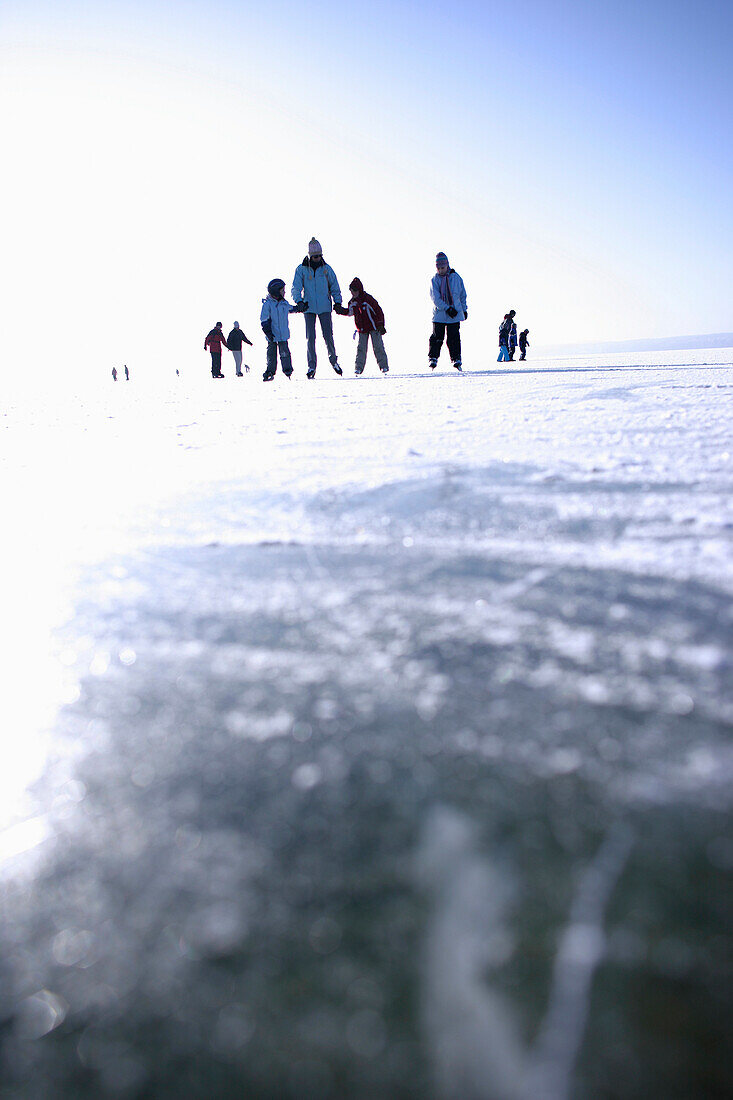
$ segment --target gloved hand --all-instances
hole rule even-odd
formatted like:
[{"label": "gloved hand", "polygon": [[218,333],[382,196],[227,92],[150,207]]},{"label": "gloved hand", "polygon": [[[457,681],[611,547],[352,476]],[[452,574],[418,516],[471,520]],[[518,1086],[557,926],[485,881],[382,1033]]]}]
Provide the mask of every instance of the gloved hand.
[{"label": "gloved hand", "polygon": [[309,304],[307,300],[303,300],[300,304],[302,307],[301,313],[307,311],[308,307]]},{"label": "gloved hand", "polygon": [[451,319],[457,317],[457,310],[451,305],[446,311],[448,315]]},{"label": "gloved hand", "polygon": [[381,336],[387,335],[386,334],[387,329],[383,327],[378,330],[378,331]]},{"label": "gloved hand", "polygon": [[464,320],[467,320],[468,315],[467,310],[464,310]]},{"label": "gloved hand", "polygon": [[340,303],[334,303],[334,311],[339,315],[344,316],[348,316],[349,310]]}]

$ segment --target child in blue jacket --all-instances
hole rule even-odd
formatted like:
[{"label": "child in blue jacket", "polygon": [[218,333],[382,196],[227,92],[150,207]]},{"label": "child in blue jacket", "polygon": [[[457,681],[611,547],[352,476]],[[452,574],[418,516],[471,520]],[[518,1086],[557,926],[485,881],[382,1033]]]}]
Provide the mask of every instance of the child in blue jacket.
[{"label": "child in blue jacket", "polygon": [[267,339],[266,366],[263,381],[273,380],[277,367],[277,356],[279,350],[282,373],[289,379],[293,370],[288,341],[290,334],[288,317],[293,312],[304,312],[306,303],[302,302],[297,305],[292,305],[286,301],[284,296],[285,282],[277,277],[268,283],[268,295],[263,301],[261,313],[261,323],[263,332]]}]

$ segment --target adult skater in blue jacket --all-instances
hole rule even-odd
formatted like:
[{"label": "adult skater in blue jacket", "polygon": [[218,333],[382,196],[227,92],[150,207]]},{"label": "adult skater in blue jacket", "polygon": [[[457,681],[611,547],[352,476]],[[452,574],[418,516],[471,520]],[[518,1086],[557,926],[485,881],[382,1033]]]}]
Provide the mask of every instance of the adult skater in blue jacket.
[{"label": "adult skater in blue jacket", "polygon": [[451,268],[445,253],[439,252],[436,256],[436,274],[431,281],[430,294],[434,306],[433,315],[433,330],[429,343],[429,368],[435,370],[446,333],[449,354],[453,365],[457,370],[462,371],[460,328],[460,323],[467,318],[467,302],[465,286],[462,279],[455,270]]},{"label": "adult skater in blue jacket", "polygon": [[279,351],[282,372],[287,378],[291,377],[293,371],[288,341],[290,336],[289,325],[289,315],[294,312],[304,312],[304,302],[294,307],[284,297],[285,281],[276,277],[268,283],[268,295],[263,301],[261,313],[261,324],[263,332],[267,339],[266,369],[263,375],[263,381],[271,381],[276,372],[278,351]]},{"label": "adult skater in blue jacket", "polygon": [[315,377],[317,361],[316,348],[316,318],[318,317],[331,364],[337,374],[342,374],[334,344],[333,333],[332,304],[342,305],[342,296],[334,270],[324,260],[320,243],[313,237],[308,246],[308,254],[296,269],[292,289],[292,296],[296,304],[305,303],[305,317],[307,341],[307,376],[310,380]]}]

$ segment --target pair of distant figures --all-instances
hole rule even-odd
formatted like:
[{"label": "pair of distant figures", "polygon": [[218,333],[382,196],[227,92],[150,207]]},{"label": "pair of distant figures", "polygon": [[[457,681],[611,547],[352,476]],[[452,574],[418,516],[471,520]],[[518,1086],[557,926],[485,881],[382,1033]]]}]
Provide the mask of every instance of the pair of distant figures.
[{"label": "pair of distant figures", "polygon": [[[113,381],[117,382],[118,378],[118,373],[117,368],[113,367],[112,372]],[[124,369],[125,378],[128,382],[130,379],[129,368],[125,364]]]},{"label": "pair of distant figures", "polygon": [[[211,354],[213,378],[224,378],[221,369],[222,346],[231,351],[234,357],[236,377],[243,377],[242,366],[243,353],[242,348],[244,343],[253,346],[252,342],[247,338],[236,320],[232,329],[228,336],[224,338],[222,322],[217,322],[216,326],[207,335],[204,345],[204,350],[209,350]],[[244,364],[247,374],[250,369],[248,365]]]},{"label": "pair of distant figures", "polygon": [[528,334],[530,329],[523,330],[517,338],[517,326],[515,320],[516,311],[512,309],[505,315],[499,329],[499,353],[497,361],[513,361],[518,342],[520,350],[520,360],[526,360],[526,350],[529,346]]}]

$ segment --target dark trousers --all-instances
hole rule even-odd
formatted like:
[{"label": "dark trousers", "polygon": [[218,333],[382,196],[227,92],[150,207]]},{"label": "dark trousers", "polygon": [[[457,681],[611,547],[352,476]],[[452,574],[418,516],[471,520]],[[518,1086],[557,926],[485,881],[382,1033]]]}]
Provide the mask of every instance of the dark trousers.
[{"label": "dark trousers", "polygon": [[450,358],[453,363],[460,361],[461,355],[460,322],[444,323],[434,321],[432,334],[429,341],[429,358],[438,360],[447,329],[447,342]]},{"label": "dark trousers", "polygon": [[288,341],[272,341],[267,343],[266,358],[266,375],[272,377],[276,373],[277,365],[277,355],[279,350],[282,373],[289,377],[292,373],[292,364]]},{"label": "dark trousers", "polygon": [[509,348],[509,359],[511,362],[514,358],[516,351],[516,345]]},{"label": "dark trousers", "polygon": [[316,316],[319,319],[322,333],[327,348],[330,365],[334,366],[338,361],[334,343],[332,313],[328,311],[320,314],[305,312],[305,324],[307,340],[307,364],[309,370],[315,371],[317,363],[316,342]]},{"label": "dark trousers", "polygon": [[526,359],[526,349],[520,349],[520,357],[519,357],[522,361]]},{"label": "dark trousers", "polygon": [[212,369],[211,367],[212,377],[219,377],[221,374],[221,351],[218,352],[211,350]]}]

